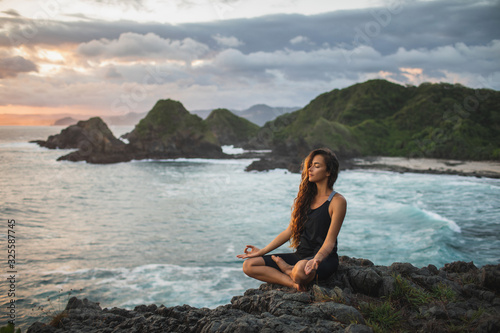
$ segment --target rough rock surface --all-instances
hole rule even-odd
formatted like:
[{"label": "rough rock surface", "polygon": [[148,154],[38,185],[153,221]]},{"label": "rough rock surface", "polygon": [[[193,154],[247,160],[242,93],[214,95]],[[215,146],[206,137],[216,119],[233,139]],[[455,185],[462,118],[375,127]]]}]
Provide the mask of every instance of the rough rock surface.
[{"label": "rough rock surface", "polygon": [[[235,296],[229,304],[212,309],[196,308],[186,305],[170,307],[151,305],[141,305],[132,310],[116,308],[102,309],[99,304],[83,299],[71,298],[58,324],[49,325],[38,322],[28,328],[28,333],[54,332],[295,332],[371,332],[375,331],[400,332],[498,332],[500,328],[500,304],[498,279],[500,275],[500,265],[488,265],[479,269],[471,263],[458,262],[450,263],[439,269],[432,265],[419,269],[407,263],[395,263],[390,266],[375,266],[370,260],[341,257],[341,264],[337,273],[327,281],[312,286],[308,292],[299,292],[283,287],[263,283],[259,289],[248,289],[243,296]],[[379,313],[384,304],[389,304],[389,314],[392,322],[381,320]]]},{"label": "rough rock surface", "polygon": [[49,136],[46,141],[39,140],[34,142],[41,146],[51,149],[79,149],[61,157],[57,160],[81,161],[85,161],[93,163],[113,163],[117,162],[130,161],[132,157],[131,153],[126,144],[114,136],[111,131],[101,118],[95,117],[85,121],[79,121],[76,125],[72,125],[61,131],[60,134]]}]

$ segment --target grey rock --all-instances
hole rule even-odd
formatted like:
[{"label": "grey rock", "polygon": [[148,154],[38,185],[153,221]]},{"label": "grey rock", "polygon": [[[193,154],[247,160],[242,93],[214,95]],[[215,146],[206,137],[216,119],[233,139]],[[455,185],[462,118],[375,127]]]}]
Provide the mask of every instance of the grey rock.
[{"label": "grey rock", "polygon": [[414,267],[412,264],[408,263],[402,263],[396,262],[398,263],[394,263],[388,268],[393,272],[399,274],[403,276],[409,276],[418,270],[418,268]]},{"label": "grey rock", "polygon": [[498,293],[500,292],[500,265],[487,265],[482,267],[480,271],[481,273],[481,283],[484,287],[492,290]]},{"label": "grey rock", "polygon": [[333,319],[342,323],[347,324],[354,322],[364,324],[365,322],[364,318],[358,310],[351,306],[333,302],[323,302],[321,303],[316,303],[310,306],[312,308],[317,308],[323,315],[323,319]]},{"label": "grey rock", "polygon": [[357,324],[351,324],[345,329],[345,333],[373,333],[373,329],[370,327],[365,325]]},{"label": "grey rock", "polygon": [[379,289],[382,285],[383,281],[382,277],[371,267],[360,269],[353,269],[349,271],[349,280],[355,291],[360,292],[364,294],[375,296],[379,296]]},{"label": "grey rock", "polygon": [[[478,269],[471,263],[451,263],[438,270],[430,266],[419,268],[403,263],[396,263],[388,267],[374,265],[370,260],[341,257],[338,271],[329,279],[313,285],[309,292],[298,292],[289,288],[271,284],[263,284],[257,289],[249,289],[243,295],[233,297],[231,303],[214,309],[196,308],[186,305],[170,307],[151,305],[140,305],[131,310],[115,308],[103,310],[100,305],[86,299],[71,298],[65,310],[65,316],[57,328],[36,322],[29,327],[27,333],[52,333],[73,332],[108,333],[143,332],[153,333],[168,332],[363,332],[373,331],[367,324],[373,323],[373,317],[368,321],[369,312],[359,305],[368,302],[378,305],[394,298],[394,276],[399,275],[412,288],[427,295],[427,303],[416,306],[401,294],[394,305],[394,312],[404,307],[401,313],[401,331],[439,331],[446,327],[461,327],[464,331],[487,332],[497,332],[500,325],[500,298],[496,289],[491,285],[495,280],[500,265]],[[445,288],[451,288],[453,296],[447,298],[436,292]],[[481,274],[486,277],[479,280]]]},{"label": "grey rock", "polygon": [[434,318],[441,319],[445,319],[447,318],[447,314],[441,307],[437,306],[433,306],[424,314],[426,315]]},{"label": "grey rock", "polygon": [[466,273],[472,271],[476,271],[478,270],[476,266],[471,262],[467,263],[462,261],[456,261],[458,262],[446,263],[442,269],[443,270],[450,273]]}]

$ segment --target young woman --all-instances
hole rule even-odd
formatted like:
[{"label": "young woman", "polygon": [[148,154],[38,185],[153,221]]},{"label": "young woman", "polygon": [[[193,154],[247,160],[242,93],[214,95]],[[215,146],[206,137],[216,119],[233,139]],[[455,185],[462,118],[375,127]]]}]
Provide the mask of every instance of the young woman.
[{"label": "young woman", "polygon": [[[306,290],[306,286],[315,279],[322,280],[327,278],[335,272],[338,266],[337,243],[337,237],[341,228],[346,212],[347,203],[344,197],[332,189],[337,178],[339,170],[339,163],[334,153],[328,149],[324,148],[312,151],[304,161],[302,165],[302,178],[298,194],[294,202],[290,225],[264,248],[260,249],[252,245],[247,245],[243,254],[236,257],[246,259],[243,265],[243,272],[251,277],[265,282],[279,284],[294,288],[300,291]],[[297,250],[293,253],[265,255],[291,240],[291,247]]]}]

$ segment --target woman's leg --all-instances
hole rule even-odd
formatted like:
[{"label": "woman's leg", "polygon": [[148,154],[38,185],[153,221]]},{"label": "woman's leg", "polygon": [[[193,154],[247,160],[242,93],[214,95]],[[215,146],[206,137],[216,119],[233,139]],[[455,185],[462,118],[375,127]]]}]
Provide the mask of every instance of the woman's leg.
[{"label": "woman's leg", "polygon": [[272,258],[276,263],[282,272],[289,276],[290,278],[298,287],[297,289],[300,291],[305,291],[308,284],[313,281],[316,275],[316,270],[311,271],[309,275],[305,274],[304,268],[308,260],[302,260],[298,261],[295,265],[290,265],[283,260],[283,259],[278,256],[272,256]]},{"label": "woman's leg", "polygon": [[263,257],[256,257],[245,260],[243,264],[243,270],[246,275],[264,282],[278,284],[292,288],[299,289],[300,286],[292,280],[290,276],[272,267],[266,266]]}]

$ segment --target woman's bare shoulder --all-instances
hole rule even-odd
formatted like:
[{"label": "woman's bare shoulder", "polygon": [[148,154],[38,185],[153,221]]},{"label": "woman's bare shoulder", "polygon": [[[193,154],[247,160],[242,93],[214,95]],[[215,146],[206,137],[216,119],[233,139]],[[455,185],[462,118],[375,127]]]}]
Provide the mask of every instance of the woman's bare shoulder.
[{"label": "woman's bare shoulder", "polygon": [[332,203],[334,201],[346,201],[345,197],[340,193],[338,192],[336,192],[332,199]]},{"label": "woman's bare shoulder", "polygon": [[347,201],[343,195],[337,192],[336,192],[331,201],[329,206],[330,208],[339,207],[344,207],[347,205]]}]

